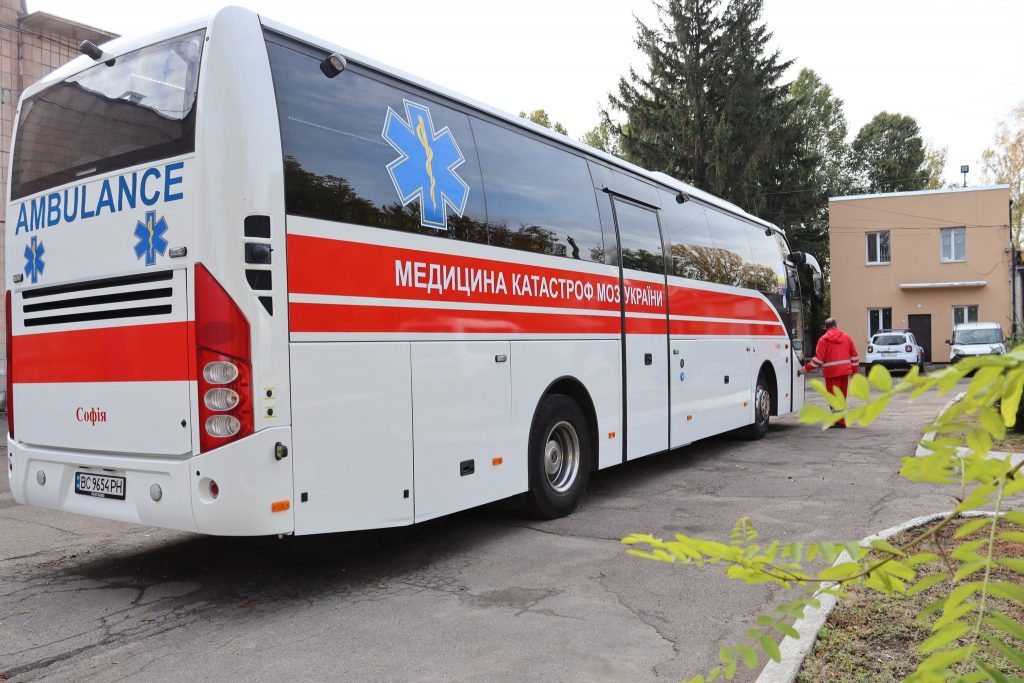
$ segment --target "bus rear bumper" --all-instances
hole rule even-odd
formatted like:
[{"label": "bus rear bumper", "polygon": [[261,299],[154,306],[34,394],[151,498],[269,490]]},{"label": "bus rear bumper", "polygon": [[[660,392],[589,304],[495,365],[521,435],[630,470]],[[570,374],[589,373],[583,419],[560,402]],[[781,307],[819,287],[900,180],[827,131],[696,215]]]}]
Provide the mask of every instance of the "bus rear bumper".
[{"label": "bus rear bumper", "polygon": [[[9,483],[15,500],[19,503],[124,522],[188,531],[197,531],[191,505],[189,460],[174,460],[137,457],[111,456],[26,445],[7,437]],[[76,471],[124,478],[124,499],[96,497],[75,492]],[[150,491],[159,486],[159,500],[155,500]]]},{"label": "bus rear bumper", "polygon": [[[290,427],[280,427],[263,430],[241,440],[201,455],[178,460],[81,452],[27,445],[8,438],[7,468],[11,491],[18,503],[129,523],[218,535],[242,536],[290,533],[294,528],[290,459],[275,460],[274,447],[279,442],[290,446]],[[95,496],[76,492],[76,471],[124,479],[124,498]],[[211,482],[216,482],[216,497],[211,495]]]}]

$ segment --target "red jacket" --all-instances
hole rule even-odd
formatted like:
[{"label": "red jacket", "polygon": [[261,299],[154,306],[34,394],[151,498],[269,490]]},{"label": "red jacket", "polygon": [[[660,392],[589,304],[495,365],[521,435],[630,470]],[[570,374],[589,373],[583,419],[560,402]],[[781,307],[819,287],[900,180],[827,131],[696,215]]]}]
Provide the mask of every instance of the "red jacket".
[{"label": "red jacket", "polygon": [[859,368],[859,361],[858,352],[851,337],[837,327],[832,327],[818,341],[814,357],[805,365],[804,372],[810,372],[821,367],[824,378],[828,378],[849,375],[857,372]]}]

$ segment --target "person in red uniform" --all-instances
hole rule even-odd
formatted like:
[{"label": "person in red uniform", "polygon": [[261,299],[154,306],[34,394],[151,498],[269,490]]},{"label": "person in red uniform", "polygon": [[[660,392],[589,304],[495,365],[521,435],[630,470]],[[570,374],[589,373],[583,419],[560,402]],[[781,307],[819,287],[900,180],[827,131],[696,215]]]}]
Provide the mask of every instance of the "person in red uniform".
[{"label": "person in red uniform", "polygon": [[[839,329],[835,318],[830,318],[825,321],[826,332],[818,341],[814,357],[803,367],[806,374],[821,367],[828,392],[834,393],[834,387],[838,387],[844,397],[847,395],[849,379],[859,368],[858,352],[851,337]],[[844,419],[837,421],[834,427],[845,428],[846,424]]]}]

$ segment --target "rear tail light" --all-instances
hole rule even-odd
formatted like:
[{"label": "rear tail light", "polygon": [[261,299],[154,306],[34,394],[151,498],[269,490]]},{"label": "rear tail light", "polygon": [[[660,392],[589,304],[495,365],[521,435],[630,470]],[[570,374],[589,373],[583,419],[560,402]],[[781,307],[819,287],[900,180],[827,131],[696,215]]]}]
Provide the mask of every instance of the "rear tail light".
[{"label": "rear tail light", "polygon": [[8,431],[9,435],[13,440],[14,434],[14,411],[13,380],[13,365],[12,358],[13,354],[12,341],[12,293],[7,290],[5,298],[6,345],[6,405],[8,424]]},{"label": "rear tail light", "polygon": [[905,346],[905,351],[909,353],[910,352],[912,351],[912,346],[908,344],[908,345]]},{"label": "rear tail light", "polygon": [[873,345],[868,345],[867,350],[868,353],[872,353],[874,350]]},{"label": "rear tail light", "polygon": [[196,334],[200,423],[200,451],[206,452],[251,434],[254,430],[251,356],[249,325],[242,313],[226,292],[201,263],[195,266]]}]

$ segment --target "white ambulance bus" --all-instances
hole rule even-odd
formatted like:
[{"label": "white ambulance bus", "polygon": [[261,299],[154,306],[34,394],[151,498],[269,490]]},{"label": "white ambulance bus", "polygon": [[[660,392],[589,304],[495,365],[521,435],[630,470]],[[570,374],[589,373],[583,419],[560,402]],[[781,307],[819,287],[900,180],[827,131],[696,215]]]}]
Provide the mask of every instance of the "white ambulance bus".
[{"label": "white ambulance bus", "polygon": [[518,494],[542,517],[564,516],[578,504],[591,472],[735,429],[759,438],[770,418],[800,408],[804,390],[797,374],[801,324],[797,268],[810,260],[788,249],[784,232],[708,194],[243,10],[232,8],[146,38],[120,38],[84,54],[26,90],[19,105],[9,172],[6,244],[9,437],[6,469],[17,502],[139,524],[223,535],[304,534],[407,525]]}]

